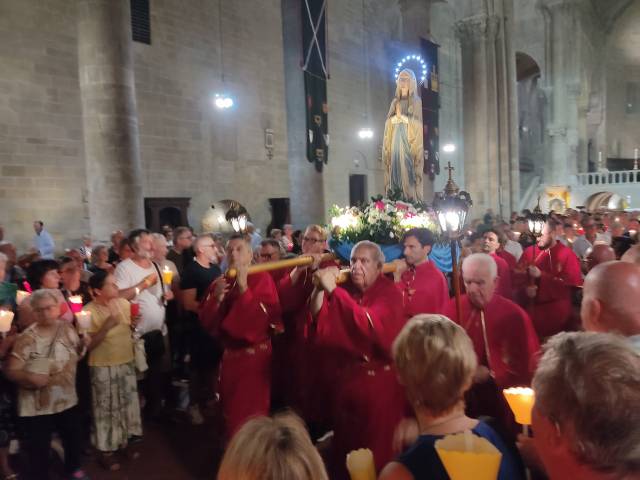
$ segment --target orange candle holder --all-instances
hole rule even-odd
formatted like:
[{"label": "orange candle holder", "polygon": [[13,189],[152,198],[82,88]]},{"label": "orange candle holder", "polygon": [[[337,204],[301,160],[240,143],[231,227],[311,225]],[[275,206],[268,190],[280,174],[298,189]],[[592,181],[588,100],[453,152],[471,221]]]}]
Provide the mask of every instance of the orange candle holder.
[{"label": "orange candle holder", "polygon": [[517,423],[524,425],[531,425],[532,422],[531,417],[532,410],[535,400],[535,395],[533,389],[526,387],[511,387],[503,390],[503,393],[515,417]]}]

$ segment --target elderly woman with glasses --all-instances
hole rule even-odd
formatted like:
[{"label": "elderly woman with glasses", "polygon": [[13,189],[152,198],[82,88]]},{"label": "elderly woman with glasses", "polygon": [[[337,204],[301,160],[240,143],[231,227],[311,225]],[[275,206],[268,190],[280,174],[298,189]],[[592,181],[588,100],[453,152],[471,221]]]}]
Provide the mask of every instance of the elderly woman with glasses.
[{"label": "elderly woman with glasses", "polygon": [[76,386],[76,365],[86,349],[87,337],[82,341],[71,324],[60,319],[59,291],[45,288],[32,293],[30,301],[35,321],[18,336],[6,366],[6,376],[18,385],[18,415],[21,421],[21,429],[26,439],[25,448],[34,479],[49,479],[49,467],[48,462],[51,437],[54,431],[60,435],[65,453],[65,470],[68,479],[84,479],[88,478],[80,468],[82,445],[81,423],[78,417]]}]

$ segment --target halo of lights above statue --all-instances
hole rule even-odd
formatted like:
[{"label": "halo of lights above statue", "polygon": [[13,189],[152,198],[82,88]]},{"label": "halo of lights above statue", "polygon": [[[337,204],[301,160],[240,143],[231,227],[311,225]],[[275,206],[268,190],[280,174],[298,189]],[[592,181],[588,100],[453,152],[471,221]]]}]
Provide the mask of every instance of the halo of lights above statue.
[{"label": "halo of lights above statue", "polygon": [[450,241],[452,264],[452,280],[456,301],[456,312],[458,324],[460,320],[460,293],[458,259],[457,251],[458,241],[462,234],[469,209],[472,205],[472,201],[468,192],[460,190],[453,180],[452,175],[453,168],[449,161],[446,168],[449,173],[449,177],[447,182],[443,191],[435,194],[433,205],[442,233],[449,237]]}]

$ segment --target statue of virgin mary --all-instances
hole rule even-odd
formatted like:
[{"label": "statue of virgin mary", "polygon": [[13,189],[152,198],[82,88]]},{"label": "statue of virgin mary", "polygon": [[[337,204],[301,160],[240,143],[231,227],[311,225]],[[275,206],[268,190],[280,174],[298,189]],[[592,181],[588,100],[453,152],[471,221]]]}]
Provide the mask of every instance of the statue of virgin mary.
[{"label": "statue of virgin mary", "polygon": [[423,165],[424,161],[423,144],[422,106],[421,99],[418,94],[416,77],[412,70],[404,69],[399,73],[396,84],[396,90],[385,123],[382,157],[385,165],[385,193],[396,192],[401,192],[407,200],[421,201],[423,197]]}]

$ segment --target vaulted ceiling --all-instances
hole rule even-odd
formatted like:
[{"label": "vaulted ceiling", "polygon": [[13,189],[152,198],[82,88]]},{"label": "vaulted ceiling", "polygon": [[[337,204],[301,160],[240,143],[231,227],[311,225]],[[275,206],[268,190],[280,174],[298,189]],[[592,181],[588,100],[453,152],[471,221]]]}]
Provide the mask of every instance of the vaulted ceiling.
[{"label": "vaulted ceiling", "polygon": [[638,2],[638,0],[590,0],[597,17],[605,31],[607,32],[611,31],[616,21],[624,14],[626,9],[633,4]]}]

